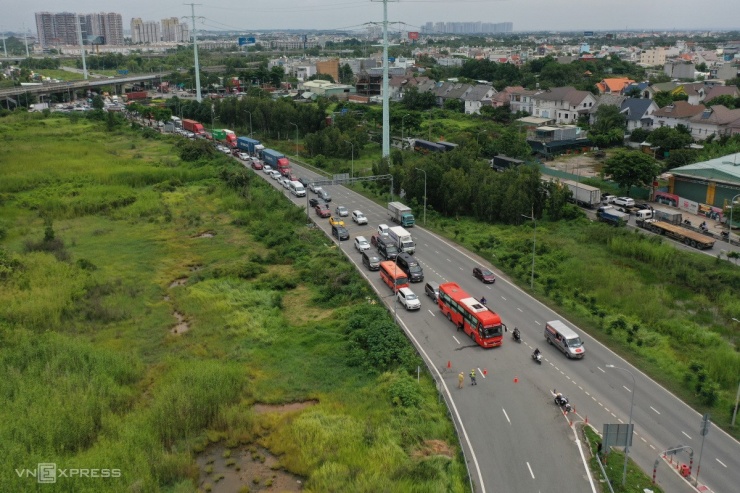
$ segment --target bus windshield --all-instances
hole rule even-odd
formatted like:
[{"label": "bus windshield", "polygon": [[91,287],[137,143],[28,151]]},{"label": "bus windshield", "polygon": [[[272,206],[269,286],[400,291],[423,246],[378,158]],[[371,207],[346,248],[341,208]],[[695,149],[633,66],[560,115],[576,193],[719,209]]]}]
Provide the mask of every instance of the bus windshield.
[{"label": "bus windshield", "polygon": [[494,326],[490,326],[484,327],[483,331],[483,338],[487,339],[494,337],[502,336],[502,325],[496,325]]},{"label": "bus windshield", "polygon": [[396,286],[400,286],[407,285],[408,283],[408,279],[404,276],[400,276],[395,279],[395,284]]}]

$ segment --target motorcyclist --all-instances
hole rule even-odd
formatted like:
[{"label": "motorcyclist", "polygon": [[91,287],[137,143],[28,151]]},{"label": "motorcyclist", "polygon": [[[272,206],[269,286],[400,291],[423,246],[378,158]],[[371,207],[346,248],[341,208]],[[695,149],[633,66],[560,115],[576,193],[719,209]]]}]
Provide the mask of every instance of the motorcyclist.
[{"label": "motorcyclist", "polygon": [[533,353],[535,358],[539,357],[541,353],[539,349],[540,348],[536,348]]},{"label": "motorcyclist", "polygon": [[519,340],[520,338],[520,332],[518,328],[516,326],[513,332],[513,336],[515,340]]},{"label": "motorcyclist", "polygon": [[481,304],[486,305],[487,303],[487,301],[485,297],[481,297],[480,302]]}]

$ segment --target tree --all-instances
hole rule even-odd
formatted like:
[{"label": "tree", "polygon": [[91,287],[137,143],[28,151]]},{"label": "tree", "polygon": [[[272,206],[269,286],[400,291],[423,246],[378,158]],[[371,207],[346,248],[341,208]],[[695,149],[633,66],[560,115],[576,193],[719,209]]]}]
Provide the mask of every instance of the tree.
[{"label": "tree", "polygon": [[350,84],[350,85],[354,83],[354,74],[349,64],[345,64],[339,67],[339,79],[340,83],[345,84]]},{"label": "tree", "polygon": [[624,129],[626,122],[626,116],[621,112],[620,108],[614,105],[599,105],[595,114],[595,121],[590,130],[590,134],[608,134],[611,129]]},{"label": "tree", "polygon": [[704,103],[707,106],[722,105],[730,109],[735,109],[737,106],[738,99],[734,98],[730,95],[722,95],[716,97],[709,101]]},{"label": "tree", "polygon": [[665,126],[656,129],[651,132],[649,138],[650,143],[661,148],[664,151],[671,151],[671,150],[684,148],[693,142],[691,135],[684,126],[673,128]]},{"label": "tree", "polygon": [[426,92],[420,93],[417,88],[413,87],[404,92],[403,98],[401,102],[408,110],[413,110],[422,111],[436,107],[436,97],[430,92]]},{"label": "tree", "polygon": [[101,96],[97,95],[93,98],[92,104],[93,108],[98,110],[102,110],[104,107],[104,102]]},{"label": "tree", "polygon": [[652,182],[655,177],[660,171],[660,165],[649,155],[639,151],[633,151],[619,150],[615,155],[606,160],[604,167],[605,174],[608,175],[623,188],[627,190],[633,186],[645,185]]},{"label": "tree", "polygon": [[666,91],[660,91],[655,94],[653,99],[658,107],[662,108],[673,103],[673,99],[670,92]]}]

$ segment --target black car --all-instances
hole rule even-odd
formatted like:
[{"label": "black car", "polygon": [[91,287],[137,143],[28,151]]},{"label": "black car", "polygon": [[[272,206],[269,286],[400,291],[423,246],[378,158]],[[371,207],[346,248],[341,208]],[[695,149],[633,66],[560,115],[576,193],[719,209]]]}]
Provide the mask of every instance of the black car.
[{"label": "black car", "polygon": [[316,198],[310,198],[309,201],[309,205],[311,208],[315,208],[320,203],[318,199]]},{"label": "black car", "polygon": [[382,239],[379,239],[376,244],[376,247],[379,254],[382,257],[386,260],[394,260],[397,256],[399,252],[395,244],[393,244],[390,240],[386,241]]},{"label": "black car", "polygon": [[436,302],[439,295],[439,283],[431,281],[426,283],[425,288],[425,292],[432,300]]},{"label": "black car", "polygon": [[381,260],[379,256],[366,250],[362,252],[362,262],[368,270],[372,271],[376,271],[380,269],[380,264],[379,266]]},{"label": "black car", "polygon": [[311,181],[304,177],[300,177],[298,180],[303,186],[307,188],[310,182]]},{"label": "black car", "polygon": [[345,240],[349,240],[350,236],[348,230],[342,226],[332,226],[332,231],[331,229],[332,236],[336,237],[337,239],[341,241]]},{"label": "black car", "polygon": [[475,267],[473,270],[473,276],[478,279],[484,283],[495,283],[495,275],[489,270],[483,267]]}]

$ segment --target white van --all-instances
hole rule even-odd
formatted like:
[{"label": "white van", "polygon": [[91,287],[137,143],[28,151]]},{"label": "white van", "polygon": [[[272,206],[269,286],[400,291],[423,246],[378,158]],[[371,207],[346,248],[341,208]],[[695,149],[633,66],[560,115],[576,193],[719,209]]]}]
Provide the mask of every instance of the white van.
[{"label": "white van", "polygon": [[546,323],[544,334],[548,343],[555,346],[565,354],[567,358],[583,358],[585,351],[583,343],[578,334],[559,320],[555,320]]},{"label": "white van", "polygon": [[297,197],[305,197],[306,195],[306,191],[303,185],[298,181],[291,181],[288,188],[289,188],[292,194]]}]

